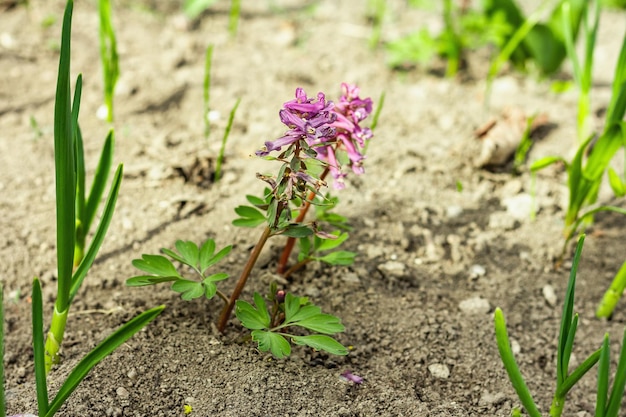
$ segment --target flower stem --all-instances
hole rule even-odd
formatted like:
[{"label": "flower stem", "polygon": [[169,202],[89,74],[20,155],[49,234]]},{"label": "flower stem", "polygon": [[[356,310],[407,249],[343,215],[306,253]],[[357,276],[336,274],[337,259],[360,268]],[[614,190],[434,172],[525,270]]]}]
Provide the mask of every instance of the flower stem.
[{"label": "flower stem", "polygon": [[[295,244],[296,239],[292,237],[288,237],[288,238],[278,263],[277,269],[277,273],[287,277],[289,275],[285,272],[287,267],[287,262]],[[310,192],[307,198],[302,207],[298,216],[295,221],[297,223],[301,223],[304,219],[311,205],[311,201],[315,198],[316,193]],[[329,171],[327,166],[320,176],[320,180],[324,180]],[[294,271],[289,270],[289,273],[293,273]]]},{"label": "flower stem", "polygon": [[284,272],[283,277],[285,278],[289,278],[293,273],[297,271],[303,267],[308,263],[312,261],[312,260],[313,259],[309,258],[295,264],[288,269],[288,270]]},{"label": "flower stem", "polygon": [[227,303],[222,310],[217,327],[220,332],[223,333],[231,314],[233,308],[242,291],[251,272],[267,240],[271,234],[271,230],[269,226],[266,226],[262,234],[249,257],[247,263],[246,263],[234,290],[233,291]]}]

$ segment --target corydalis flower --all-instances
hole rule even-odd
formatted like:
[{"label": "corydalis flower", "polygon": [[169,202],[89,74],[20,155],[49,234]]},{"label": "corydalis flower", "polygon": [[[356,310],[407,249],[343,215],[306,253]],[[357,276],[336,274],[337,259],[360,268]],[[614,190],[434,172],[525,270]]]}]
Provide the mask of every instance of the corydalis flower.
[{"label": "corydalis flower", "polygon": [[362,99],[359,96],[359,87],[342,82],[342,95],[339,102],[335,105],[333,110],[337,115],[337,119],[332,125],[337,130],[337,147],[327,149],[327,157],[332,175],[335,179],[335,188],[344,188],[343,178],[347,175],[342,172],[340,166],[330,163],[337,160],[334,154],[335,150],[342,150],[346,152],[349,160],[349,165],[354,173],[358,175],[362,174],[364,171],[362,164],[364,157],[360,151],[365,145],[365,141],[371,139],[373,134],[370,128],[362,128],[359,124],[371,114],[372,110],[372,101],[370,98]]},{"label": "corydalis flower", "polygon": [[337,117],[336,113],[332,111],[333,106],[333,102],[326,102],[324,93],[319,92],[316,99],[308,98],[302,88],[296,89],[296,98],[284,104],[284,108],[280,110],[279,115],[282,122],[291,129],[285,133],[285,135],[273,141],[269,141],[265,142],[265,148],[255,153],[259,156],[266,156],[272,151],[277,150],[281,150],[283,146],[288,146],[300,140],[305,140],[309,146],[316,146],[326,142],[334,140],[336,136],[336,130],[331,124],[336,121]]},{"label": "corydalis flower", "polygon": [[360,126],[360,122],[369,116],[372,110],[372,102],[370,98],[363,99],[359,98],[359,88],[353,84],[342,83],[342,95],[338,104],[326,100],[323,93],[318,93],[317,99],[309,98],[301,87],[296,90],[296,98],[285,103],[283,108],[279,113],[281,121],[290,128],[285,135],[273,141],[266,141],[264,149],[255,152],[259,156],[265,156],[275,150],[280,151],[282,147],[291,145],[297,141],[304,140],[308,146],[316,152],[316,158],[326,163],[330,172],[334,179],[334,188],[341,189],[345,187],[344,179],[347,174],[343,172],[336,153],[338,151],[347,153],[348,163],[354,173],[359,175],[364,172],[362,164],[364,157],[360,151],[365,145],[365,141],[373,136],[371,130]]}]

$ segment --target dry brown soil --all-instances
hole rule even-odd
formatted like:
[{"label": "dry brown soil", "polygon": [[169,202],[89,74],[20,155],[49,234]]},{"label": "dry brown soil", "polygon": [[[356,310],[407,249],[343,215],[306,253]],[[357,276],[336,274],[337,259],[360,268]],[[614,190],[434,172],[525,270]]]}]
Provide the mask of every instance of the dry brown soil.
[{"label": "dry brown soil", "polygon": [[[553,127],[533,146],[529,160],[556,154],[571,156],[575,145],[576,90],[558,95],[550,91],[550,83],[510,72],[496,79],[489,109],[484,107],[487,54],[470,55],[470,69],[456,81],[420,69],[401,75],[386,68],[384,51],[368,49],[369,28],[361,1],[244,1],[238,35],[232,40],[227,33],[228,2],[220,2],[193,25],[186,22],[176,1],[128,0],[113,2],[122,70],[115,105],[116,160],[126,168],[116,213],[101,253],[73,305],[63,347],[63,362],[50,376],[51,393],[78,360],[114,329],[147,308],[166,303],[166,312],[94,369],[58,414],[64,416],[183,416],[184,404],[192,406],[192,416],[507,416],[519,403],[501,364],[494,339],[493,310],[498,305],[505,311],[512,340],[519,346],[518,361],[541,408],[547,411],[554,386],[556,340],[568,269],[553,266],[563,243],[561,232],[567,199],[564,173],[555,167],[538,174],[534,188],[528,171],[512,176],[510,166],[491,171],[474,168],[473,130],[508,107],[546,114]],[[347,329],[338,339],[352,348],[348,357],[336,357],[298,347],[290,359],[276,360],[242,339],[247,333],[234,318],[223,336],[214,330],[220,302],[184,302],[166,286],[128,289],[124,280],[136,273],[130,260],[185,239],[200,242],[210,237],[235,247],[221,268],[236,277],[261,231],[233,228],[234,208],[265,186],[254,174],[273,170],[271,163],[249,156],[266,140],[278,137],[284,129],[277,116],[283,102],[291,99],[297,86],[337,98],[342,81],[359,83],[363,94],[376,100],[384,90],[387,99],[366,162],[366,175],[350,179],[338,211],[355,227],[347,246],[360,254],[354,267],[309,266],[286,287],[341,317]],[[0,0],[0,277],[5,288],[7,397],[10,413],[36,412],[29,316],[29,288],[33,276],[42,277],[46,312],[52,311],[56,272],[54,204],[53,107],[63,1],[33,2],[27,7]],[[587,238],[579,275],[576,306],[581,318],[573,360],[577,364],[600,345],[603,333],[610,332],[615,353],[626,321],[623,302],[609,323],[594,318],[595,306],[624,259],[623,217],[599,215]],[[81,116],[89,176],[92,172],[109,125],[95,117],[103,96],[98,50],[98,18],[95,2],[76,2],[74,15],[72,73],[85,75]],[[606,107],[624,25],[623,13],[603,12],[597,50],[593,102],[594,111]],[[225,176],[221,182],[184,181],[178,171],[213,162],[229,112],[238,97],[242,98],[226,153]],[[436,30],[441,19],[434,13],[410,10],[400,1],[392,1],[382,37],[387,41],[424,24]],[[208,146],[203,137],[202,94],[204,51],[209,43],[215,44],[211,108],[219,113]],[[276,239],[266,248],[242,297],[267,290],[282,240]],[[592,372],[571,393],[565,414],[582,417],[594,414],[595,376]],[[536,219],[506,207],[518,208],[535,194]],[[347,369],[365,378],[361,386],[346,383],[338,376]],[[546,285],[555,289],[556,303],[542,294]]]}]

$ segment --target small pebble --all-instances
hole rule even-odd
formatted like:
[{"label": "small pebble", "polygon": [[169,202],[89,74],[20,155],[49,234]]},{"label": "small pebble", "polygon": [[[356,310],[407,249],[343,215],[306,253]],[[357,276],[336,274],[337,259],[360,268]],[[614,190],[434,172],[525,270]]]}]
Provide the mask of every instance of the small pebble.
[{"label": "small pebble", "polygon": [[450,371],[447,365],[438,363],[435,363],[428,366],[428,369],[432,376],[439,379],[447,379],[450,375]]},{"label": "small pebble", "polygon": [[132,380],[136,379],[137,376],[137,372],[135,368],[133,368],[127,373],[127,377]]},{"label": "small pebble", "polygon": [[394,276],[396,277],[400,277],[404,275],[406,267],[403,263],[396,261],[389,261],[382,264],[378,265],[378,269],[386,275]]},{"label": "small pebble", "polygon": [[461,311],[467,314],[487,314],[491,308],[488,300],[477,296],[470,298],[464,300],[459,303],[459,307]]},{"label": "small pebble", "polygon": [[548,284],[543,287],[542,292],[543,296],[550,307],[555,307],[557,302],[557,297],[555,292],[554,287],[549,284]]},{"label": "small pebble", "polygon": [[477,264],[475,264],[471,266],[469,271],[470,277],[471,278],[473,279],[484,276],[486,274],[486,270],[484,266]]},{"label": "small pebble", "polygon": [[459,206],[454,205],[452,206],[448,206],[446,209],[446,216],[449,218],[455,218],[460,216],[463,212],[463,208]]},{"label": "small pebble", "polygon": [[127,389],[123,387],[119,387],[116,391],[116,392],[118,396],[121,400],[125,400],[129,398],[129,393]]}]

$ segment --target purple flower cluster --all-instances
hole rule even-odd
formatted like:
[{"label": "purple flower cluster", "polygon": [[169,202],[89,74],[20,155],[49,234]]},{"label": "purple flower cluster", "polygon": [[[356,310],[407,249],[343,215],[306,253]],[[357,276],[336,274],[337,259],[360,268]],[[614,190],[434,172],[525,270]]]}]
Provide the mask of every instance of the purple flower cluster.
[{"label": "purple flower cluster", "polygon": [[343,171],[337,157],[337,151],[344,151],[348,158],[348,164],[357,175],[364,172],[362,164],[364,157],[360,151],[364,146],[366,141],[372,137],[372,131],[368,128],[362,128],[359,124],[372,112],[372,102],[370,98],[363,99],[359,98],[359,90],[356,86],[343,83],[342,88],[343,94],[337,104],[326,100],[323,93],[318,93],[317,98],[308,98],[302,87],[296,90],[296,98],[285,103],[279,114],[281,121],[291,129],[283,136],[273,141],[267,141],[264,148],[255,154],[263,157],[273,151],[280,151],[282,147],[291,145],[303,139],[317,154],[316,158],[326,163],[335,180],[334,186],[337,190],[345,187],[343,178],[347,175]]}]

